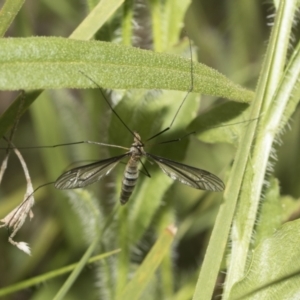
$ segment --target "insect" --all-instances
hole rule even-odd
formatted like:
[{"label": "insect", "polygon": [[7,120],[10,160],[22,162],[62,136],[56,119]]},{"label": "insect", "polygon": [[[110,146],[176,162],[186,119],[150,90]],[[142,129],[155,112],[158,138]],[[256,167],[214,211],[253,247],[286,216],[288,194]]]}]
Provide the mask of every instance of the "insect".
[{"label": "insect", "polygon": [[134,189],[139,175],[138,167],[141,162],[141,158],[144,156],[158,164],[158,165],[165,174],[171,178],[191,187],[198,189],[219,192],[224,190],[224,183],[215,175],[207,171],[190,166],[161,157],[149,153],[144,150],[144,145],[138,133],[134,132],[134,141],[129,151],[124,154],[106,159],[90,164],[74,168],[64,173],[56,180],[55,185],[56,189],[70,189],[81,188],[96,182],[105,176],[109,174],[112,169],[125,157],[129,157],[129,160],[125,168],[120,198],[121,204],[126,204]]},{"label": "insect", "polygon": [[[107,175],[125,158],[129,158],[124,173],[120,198],[120,202],[123,204],[127,203],[133,191],[138,179],[139,173],[138,166],[142,165],[147,176],[151,178],[142,161],[143,157],[155,162],[166,175],[173,179],[193,188],[217,192],[223,191],[225,187],[224,183],[215,175],[207,171],[187,165],[162,157],[157,156],[149,153],[144,150],[145,144],[138,133],[131,130],[122,119],[112,106],[104,94],[103,90],[97,82],[83,72],[79,71],[84,76],[98,87],[104,99],[114,114],[133,137],[133,142],[130,148],[97,142],[89,141],[78,142],[51,146],[29,147],[22,148],[46,148],[67,145],[85,143],[101,145],[128,150],[124,154],[105,159],[92,163],[74,168],[65,172],[54,181],[46,184],[54,184],[55,188],[62,190],[69,189],[83,188],[98,181]],[[169,130],[172,126],[181,108],[188,96],[193,91],[193,65],[191,44],[190,43],[191,59],[191,86],[176,112],[170,126],[151,137],[147,141],[151,140],[156,137]],[[36,192],[42,185],[35,189],[32,194]]]},{"label": "insect", "polygon": [[[191,56],[191,86],[178,108],[169,126],[151,137],[144,142],[138,133],[131,130],[121,118],[105,96],[101,87],[92,78],[81,72],[84,76],[95,84],[99,89],[104,99],[114,114],[133,137],[133,142],[130,148],[97,142],[90,141],[86,141],[55,145],[51,146],[27,147],[23,147],[19,149],[40,148],[49,148],[83,143],[94,144],[123,149],[127,151],[123,154],[92,163],[77,167],[65,172],[54,181],[38,186],[34,191],[31,185],[24,197],[23,202],[0,221],[4,223],[1,227],[6,226],[12,231],[9,237],[9,241],[20,249],[29,254],[31,250],[26,243],[13,241],[13,238],[21,227],[28,215],[31,219],[33,215],[31,209],[34,203],[33,194],[41,188],[47,185],[53,184],[56,188],[60,190],[81,188],[85,187],[100,180],[111,172],[123,159],[127,158],[128,160],[124,173],[120,198],[121,205],[127,203],[136,185],[139,174],[138,168],[141,164],[147,176],[151,177],[144,165],[142,159],[145,158],[157,164],[164,174],[174,180],[191,187],[204,190],[219,192],[223,191],[225,187],[224,183],[215,175],[207,171],[180,163],[166,158],[151,154],[145,151],[146,143],[151,140],[157,137],[171,128],[181,108],[190,92],[193,90],[193,64]],[[160,144],[174,142],[180,139],[159,143]],[[11,149],[14,149],[13,143],[12,145]]]},{"label": "insect", "polygon": [[[98,87],[112,111],[132,135],[134,140],[130,148],[127,148],[115,145],[106,145],[129,150],[124,154],[74,168],[64,173],[56,180],[54,184],[56,188],[61,190],[70,189],[82,188],[96,182],[111,172],[122,159],[129,158],[124,172],[121,191],[120,200],[121,204],[127,203],[135,187],[139,174],[138,165],[144,166],[141,159],[145,157],[151,161],[154,161],[167,176],[188,186],[198,189],[219,192],[223,191],[225,187],[224,182],[215,175],[207,171],[187,165],[165,158],[148,153],[144,149],[145,144],[138,133],[131,130],[120,117],[106,98],[100,86],[91,78],[85,74],[84,75]],[[187,94],[176,113],[171,125],[167,128],[156,134],[146,141],[150,140],[170,129],[178,113],[188,94]],[[146,175],[150,178],[150,174],[146,171]]]}]

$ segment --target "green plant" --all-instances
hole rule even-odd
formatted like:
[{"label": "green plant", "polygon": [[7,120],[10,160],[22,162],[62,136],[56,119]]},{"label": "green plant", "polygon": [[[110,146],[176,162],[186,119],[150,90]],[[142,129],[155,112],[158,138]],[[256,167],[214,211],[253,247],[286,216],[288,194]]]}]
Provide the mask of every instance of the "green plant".
[{"label": "green plant", "polygon": [[[191,299],[211,299],[220,269],[228,270],[222,294],[225,299],[267,298],[275,293],[297,298],[298,289],[295,283],[298,278],[297,247],[298,221],[282,224],[300,205],[295,199],[281,196],[273,171],[267,172],[267,167],[275,163],[271,159],[274,143],[296,108],[299,89],[297,82],[299,75],[299,46],[295,47],[291,55],[287,55],[297,1],[281,1],[276,13],[255,94],[203,64],[193,62],[194,91],[187,99],[170,131],[162,140],[171,140],[182,136],[188,132],[196,131],[196,138],[185,139],[172,147],[152,147],[151,152],[181,161],[186,157],[187,163],[218,173],[224,165],[224,170],[219,177],[225,178],[226,188],[222,202],[221,195],[178,187],[157,168],[147,165],[152,176],[151,180],[141,175],[134,194],[126,206],[113,206],[118,199],[123,169],[121,167],[87,190],[60,192],[48,187],[37,192],[35,197],[43,199],[34,207],[35,219],[15,236],[29,241],[33,249],[33,258],[23,258],[9,243],[1,256],[13,256],[12,262],[23,261],[17,267],[12,264],[11,273],[2,282],[11,283],[28,276],[33,277],[38,265],[44,272],[59,268],[75,260],[79,262],[67,281],[48,275],[28,282],[28,286],[48,279],[47,288],[40,288],[33,296],[41,299],[84,298],[131,299]],[[53,6],[52,1],[42,0],[39,5],[25,4],[21,1],[7,0],[2,10],[0,29],[3,36],[13,21],[15,35],[23,38],[3,38],[0,42],[0,86],[2,90],[27,90],[6,111],[0,118],[0,134],[6,134],[18,117],[29,108],[34,128],[25,128],[26,115],[21,119],[13,141],[17,147],[36,145],[51,145],[84,140],[92,140],[130,146],[132,137],[110,111],[99,91],[66,91],[61,88],[83,89],[96,86],[80,73],[86,73],[104,88],[115,90],[109,96],[123,120],[145,139],[169,125],[179,105],[190,86],[190,54],[187,39],[180,39],[184,15],[191,1],[148,1],[145,7],[136,6],[134,1],[114,1],[88,2],[90,12],[80,25],[75,24],[80,17],[79,3],[62,2],[61,6]],[[232,75],[243,67],[243,72],[235,75],[241,85],[250,85],[259,69],[259,63],[251,64],[253,52],[259,57],[260,52],[254,47],[263,44],[259,25],[249,28],[247,24],[259,24],[256,18],[259,7],[254,0],[228,5],[229,16],[232,21],[230,51],[226,50],[221,37],[209,30],[207,21],[199,3],[192,3],[199,19],[194,21],[192,12],[186,22],[187,32],[199,47],[200,61],[207,63],[212,55],[218,69]],[[91,145],[76,145],[49,149],[22,151],[32,176],[34,186],[55,180],[69,163],[84,159],[105,158],[120,152]],[[198,236],[203,236],[203,245],[197,250],[205,252],[203,264],[192,273],[180,267],[174,272],[172,246],[174,231],[167,226],[178,222],[177,244],[187,247],[189,238],[195,245]],[[7,197],[2,205],[3,216],[22,200],[21,192],[16,187],[22,179],[14,162],[10,162],[7,171],[8,182],[1,183],[14,194]],[[54,21],[44,29],[51,32],[48,37],[30,37],[34,33],[29,21],[28,12],[43,15],[38,21],[54,16],[71,31],[75,28],[69,39],[53,37],[59,35],[68,36]],[[82,269],[94,251],[104,253],[120,248],[121,252],[99,262],[88,275]],[[198,93],[229,99],[198,116],[200,101]],[[134,44],[147,46],[151,44],[152,36],[154,52],[134,48],[128,45]],[[18,286],[0,290],[0,296],[17,290]],[[89,41],[94,35],[98,38],[109,42]],[[299,188],[287,192],[298,197]],[[36,162],[39,151],[42,169]],[[196,23],[201,29],[201,35],[197,34]],[[209,230],[213,227],[207,249]],[[134,26],[133,19],[144,28]],[[274,268],[273,264],[282,264],[282,268]],[[215,144],[209,146],[198,141]],[[292,178],[299,178],[297,171]],[[98,287],[93,289],[93,280]],[[147,26],[151,20],[151,31]],[[150,248],[150,253],[142,264]]]}]

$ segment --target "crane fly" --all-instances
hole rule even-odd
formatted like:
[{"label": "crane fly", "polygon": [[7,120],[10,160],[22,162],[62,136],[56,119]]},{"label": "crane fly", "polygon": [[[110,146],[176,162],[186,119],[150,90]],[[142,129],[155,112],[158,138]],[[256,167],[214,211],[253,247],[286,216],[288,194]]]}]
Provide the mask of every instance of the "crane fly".
[{"label": "crane fly", "polygon": [[[64,173],[53,183],[58,190],[82,188],[96,182],[110,173],[122,159],[128,157],[129,159],[125,168],[122,184],[120,199],[121,204],[127,203],[133,191],[137,181],[139,173],[138,167],[140,164],[145,168],[141,160],[144,156],[151,161],[154,161],[167,176],[188,186],[198,189],[217,192],[223,191],[225,187],[224,182],[215,175],[207,171],[190,166],[165,158],[154,155],[149,153],[144,150],[144,144],[139,134],[131,130],[114,109],[104,94],[101,87],[90,77],[82,72],[80,72],[98,87],[103,97],[112,111],[124,126],[132,135],[134,140],[130,148],[126,148],[121,146],[98,143],[100,144],[112,147],[127,149],[128,151],[124,154],[74,168]],[[193,90],[193,76],[191,75],[191,87],[182,101],[169,127],[156,134],[147,140],[148,141],[156,137],[170,129],[188,95]],[[191,73],[192,75],[192,58],[191,60]],[[146,169],[147,176],[151,177]]]},{"label": "crane fly", "polygon": [[[58,177],[56,181],[44,185],[54,184],[55,188],[62,190],[81,188],[85,187],[100,180],[107,175],[125,158],[129,158],[124,173],[120,198],[120,202],[123,204],[127,203],[133,191],[137,181],[139,173],[138,166],[141,164],[144,168],[148,177],[151,177],[147,171],[141,159],[144,157],[156,163],[164,173],[172,179],[180,182],[188,186],[198,189],[217,192],[223,191],[225,187],[224,183],[215,175],[207,171],[187,165],[165,158],[148,153],[144,150],[145,144],[138,133],[131,130],[117,113],[108,100],[99,84],[89,76],[81,71],[78,71],[98,87],[104,99],[111,110],[123,125],[132,135],[134,140],[130,148],[97,142],[87,141],[65,144],[54,145],[53,147],[67,145],[83,143],[95,144],[124,149],[127,149],[126,153],[85,165],[77,167],[65,172]],[[191,86],[176,112],[169,127],[168,127],[146,140],[148,141],[157,137],[171,128],[181,108],[188,96],[193,91],[193,64],[191,44],[190,42],[191,60]],[[39,189],[43,185],[35,189],[33,193]],[[167,141],[172,142],[177,140]],[[39,148],[45,148],[42,146]]]},{"label": "crane fly", "polygon": [[224,190],[224,183],[215,175],[207,171],[190,166],[148,153],[144,149],[144,145],[138,133],[134,132],[134,141],[129,151],[124,154],[106,159],[86,165],[74,168],[64,173],[56,180],[55,185],[56,189],[72,189],[81,188],[96,182],[105,176],[109,174],[112,169],[124,158],[129,156],[129,160],[125,168],[120,198],[121,204],[126,204],[132,193],[136,184],[139,174],[138,167],[141,162],[141,157],[146,157],[156,163],[165,174],[171,178],[191,187],[198,189],[219,192]]},{"label": "crane fly", "polygon": [[[145,144],[138,133],[130,129],[117,113],[108,100],[99,84],[83,72],[79,71],[81,73],[98,87],[104,99],[114,114],[133,137],[133,142],[130,148],[126,148],[121,146],[89,141],[76,142],[51,146],[41,146],[35,148],[46,148],[85,143],[90,144],[95,144],[124,149],[128,151],[123,154],[74,168],[62,174],[54,181],[39,186],[32,191],[25,194],[24,199],[16,208],[0,221],[4,223],[1,227],[5,226],[13,230],[9,237],[9,241],[14,245],[28,254],[30,254],[30,249],[26,243],[13,241],[13,238],[24,223],[28,215],[31,219],[33,215],[31,209],[34,203],[33,194],[41,188],[47,185],[54,184],[55,188],[62,190],[81,188],[85,187],[100,180],[107,175],[125,158],[129,159],[126,165],[123,178],[120,199],[121,204],[126,204],[132,194],[138,178],[139,173],[138,166],[142,165],[148,177],[151,177],[144,165],[141,159],[145,158],[156,163],[163,172],[172,179],[188,186],[198,189],[217,192],[223,191],[225,187],[224,183],[215,175],[207,171],[187,165],[162,157],[148,153],[144,150]],[[191,86],[176,112],[169,126],[145,141],[153,139],[167,131],[171,128],[181,108],[190,92],[193,90],[193,65],[191,44],[190,42],[191,60]],[[177,141],[175,140],[159,143],[161,144]],[[36,147],[22,147],[24,149],[34,148]]]}]

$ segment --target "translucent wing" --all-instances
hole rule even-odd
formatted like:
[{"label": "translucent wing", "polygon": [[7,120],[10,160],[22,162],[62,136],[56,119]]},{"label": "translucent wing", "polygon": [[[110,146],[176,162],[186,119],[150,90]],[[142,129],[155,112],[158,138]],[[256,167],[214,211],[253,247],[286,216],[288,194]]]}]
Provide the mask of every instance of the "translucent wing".
[{"label": "translucent wing", "polygon": [[58,189],[72,189],[81,188],[91,184],[99,180],[103,177],[109,174],[112,169],[127,155],[127,153],[122,155],[106,159],[90,164],[74,168],[62,174],[55,182],[55,187]]},{"label": "translucent wing", "polygon": [[165,158],[159,157],[149,153],[146,153],[147,156],[155,161],[164,173],[174,180],[176,180],[184,184],[192,187],[198,189],[213,191],[218,192],[224,190],[225,186],[223,182],[218,177],[211,173],[207,171],[176,162]]}]

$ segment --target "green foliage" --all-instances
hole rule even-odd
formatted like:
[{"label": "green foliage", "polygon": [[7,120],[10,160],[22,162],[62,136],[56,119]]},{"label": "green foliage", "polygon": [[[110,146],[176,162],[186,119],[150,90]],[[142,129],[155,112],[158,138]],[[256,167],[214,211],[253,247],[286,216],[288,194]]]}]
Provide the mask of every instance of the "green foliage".
[{"label": "green foliage", "polygon": [[[36,285],[23,299],[192,299],[211,299],[213,295],[222,294],[224,299],[260,299],[287,296],[297,298],[298,263],[298,221],[292,221],[299,210],[299,178],[298,156],[299,134],[286,133],[281,139],[288,144],[278,151],[279,163],[273,173],[273,157],[284,128],[297,107],[299,96],[299,45],[287,55],[296,8],[296,1],[280,1],[266,51],[264,45],[269,35],[264,34],[260,1],[249,0],[232,3],[225,7],[211,7],[211,1],[170,0],[149,0],[142,6],[131,0],[88,0],[84,9],[81,1],[64,1],[57,6],[48,0],[30,2],[7,0],[0,14],[0,31],[4,37],[0,40],[0,86],[2,99],[8,98],[8,91],[24,90],[0,116],[0,134],[5,137],[18,119],[19,123],[13,142],[21,150],[31,174],[34,187],[53,181],[74,162],[81,165],[87,160],[98,160],[121,154],[123,150],[84,144],[26,150],[21,147],[51,145],[90,140],[130,147],[133,137],[106,104],[106,98],[130,129],[140,134],[148,152],[208,170],[224,180],[226,187],[224,194],[195,190],[173,182],[154,164],[144,161],[151,178],[141,172],[133,195],[124,207],[118,203],[124,169],[123,163],[97,183],[83,190],[57,191],[52,186],[41,188],[35,195],[38,204],[32,208],[36,217],[18,232],[15,239],[28,241],[32,249],[32,257],[27,257],[6,241],[7,234],[2,229],[0,255],[5,258],[0,264],[2,270],[0,295],[5,296]],[[19,164],[12,155],[1,186],[1,217],[7,215],[22,199],[24,180]],[[188,40],[181,37],[183,23],[192,42],[192,65],[193,93],[187,93],[191,85],[191,55]],[[222,291],[216,291],[217,277],[221,269],[227,269]],[[93,253],[100,253],[89,270],[85,267]],[[156,139],[146,140],[171,125],[171,129]],[[179,143],[156,144],[183,137]],[[187,97],[173,124],[173,119],[182,101]],[[169,225],[179,227],[175,236]],[[229,28],[223,31],[224,24],[230,24]],[[290,141],[297,150],[291,151]],[[67,278],[60,277],[70,271]],[[200,100],[199,93],[206,95]]]},{"label": "green foliage", "polygon": [[300,267],[298,258],[299,254],[297,250],[298,248],[298,236],[299,220],[293,222],[289,222],[284,225],[269,238],[265,239],[264,242],[257,246],[251,258],[248,271],[240,282],[236,283],[232,289],[230,299],[295,299],[299,298],[299,288],[298,284],[299,280],[299,273]]},{"label": "green foliage", "polygon": [[[83,88],[96,87],[90,79],[84,77],[82,73],[86,74],[93,79],[97,77],[97,82],[102,88],[125,89],[134,88],[188,90],[190,85],[190,60],[174,56],[161,54],[149,51],[140,50],[136,48],[110,43],[91,41],[78,41],[70,39],[56,38],[35,37],[23,39],[11,38],[3,39],[0,44],[2,69],[0,74],[2,78],[0,88],[9,90],[24,89]],[[202,64],[195,64],[194,71],[195,91],[216,96],[225,97],[238,101],[250,102],[252,93],[234,84],[221,74]]]}]

